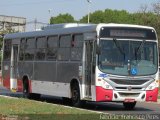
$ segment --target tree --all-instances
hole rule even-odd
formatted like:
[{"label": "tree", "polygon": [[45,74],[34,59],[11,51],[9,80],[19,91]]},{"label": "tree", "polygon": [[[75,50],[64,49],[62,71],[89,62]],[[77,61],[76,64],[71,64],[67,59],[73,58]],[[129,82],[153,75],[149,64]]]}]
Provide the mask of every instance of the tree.
[{"label": "tree", "polygon": [[[95,24],[100,23],[132,23],[132,19],[130,19],[130,15],[127,11],[123,10],[120,11],[116,10],[107,9],[104,11],[102,11],[98,10],[100,11],[95,11],[95,12],[90,14],[90,22],[93,23],[97,23]],[[87,15],[83,17],[80,21],[82,23],[87,23]]]},{"label": "tree", "polygon": [[73,23],[77,21],[75,21],[73,16],[67,13],[68,14],[59,14],[59,15],[55,17],[51,17],[50,22],[50,24],[54,24],[63,23]]},{"label": "tree", "polygon": [[[104,21],[104,12],[99,10],[98,11],[94,11],[96,12],[90,14],[90,23],[103,23]],[[81,18],[83,19],[80,19],[80,23],[88,23],[88,15],[85,16]]]}]

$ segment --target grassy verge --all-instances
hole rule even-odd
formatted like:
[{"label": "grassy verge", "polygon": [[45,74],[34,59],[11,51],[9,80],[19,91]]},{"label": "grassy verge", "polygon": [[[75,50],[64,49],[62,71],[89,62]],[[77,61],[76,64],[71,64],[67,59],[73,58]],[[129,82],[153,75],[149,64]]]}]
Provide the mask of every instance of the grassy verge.
[{"label": "grassy verge", "polygon": [[25,99],[21,98],[17,99],[8,98],[0,97],[0,119],[4,119],[21,120],[58,120],[96,120],[100,119],[100,114],[94,113],[89,111],[77,109],[75,108],[63,107],[65,106],[59,105],[50,104],[43,102],[39,102]]}]

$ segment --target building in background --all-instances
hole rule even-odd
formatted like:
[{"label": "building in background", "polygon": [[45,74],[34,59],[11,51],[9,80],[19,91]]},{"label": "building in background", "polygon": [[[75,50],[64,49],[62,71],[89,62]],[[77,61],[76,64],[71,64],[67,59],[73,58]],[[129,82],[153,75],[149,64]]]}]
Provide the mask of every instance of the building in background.
[{"label": "building in background", "polygon": [[12,31],[10,30],[17,32],[24,32],[25,30],[26,22],[26,18],[21,17],[9,16],[4,15],[0,15],[0,34],[2,34],[2,31]]}]

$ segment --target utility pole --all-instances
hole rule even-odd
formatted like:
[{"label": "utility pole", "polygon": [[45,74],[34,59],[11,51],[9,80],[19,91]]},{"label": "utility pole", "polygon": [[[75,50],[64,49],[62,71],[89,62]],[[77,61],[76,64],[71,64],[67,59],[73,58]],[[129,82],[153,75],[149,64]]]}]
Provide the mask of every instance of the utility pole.
[{"label": "utility pole", "polygon": [[34,22],[35,28],[35,32],[37,28],[37,18],[35,18]]},{"label": "utility pole", "polygon": [[49,14],[49,24],[52,22],[50,21],[51,19],[51,13],[52,9],[50,9],[48,10]]},{"label": "utility pole", "polygon": [[88,25],[90,22],[90,8],[92,1],[91,0],[87,0],[88,4]]}]

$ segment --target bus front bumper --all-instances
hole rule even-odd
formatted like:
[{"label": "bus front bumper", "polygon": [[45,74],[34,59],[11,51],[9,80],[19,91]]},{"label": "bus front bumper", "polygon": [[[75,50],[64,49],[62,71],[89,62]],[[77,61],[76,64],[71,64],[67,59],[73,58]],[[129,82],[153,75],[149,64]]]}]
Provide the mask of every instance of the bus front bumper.
[{"label": "bus front bumper", "polygon": [[145,102],[143,101],[157,102],[158,94],[158,88],[152,89],[154,90],[144,91],[129,91],[111,90],[111,89],[109,90],[105,89],[100,86],[96,86],[96,101],[99,102],[109,101],[118,102],[129,102],[140,101]]}]

